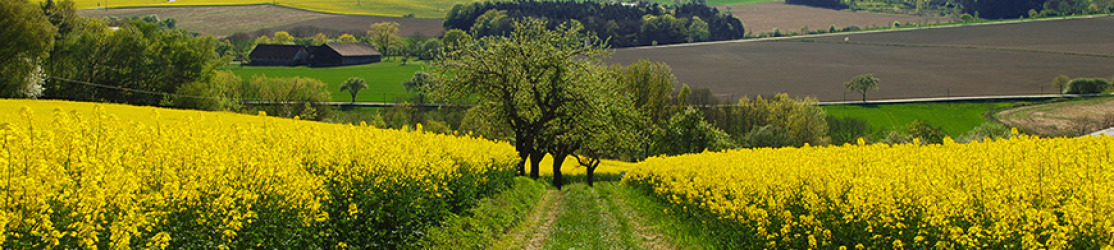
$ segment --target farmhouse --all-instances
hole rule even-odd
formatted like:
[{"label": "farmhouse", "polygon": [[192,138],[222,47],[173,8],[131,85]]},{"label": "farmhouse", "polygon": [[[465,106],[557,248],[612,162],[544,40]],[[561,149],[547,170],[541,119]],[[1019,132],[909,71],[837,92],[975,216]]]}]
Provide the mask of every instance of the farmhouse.
[{"label": "farmhouse", "polygon": [[293,66],[306,64],[309,54],[305,46],[293,45],[259,44],[249,55],[251,65],[274,66]]},{"label": "farmhouse", "polygon": [[328,43],[313,49],[310,61],[313,66],[327,66],[350,65],[374,63],[381,61],[381,53],[369,46],[359,43]]},{"label": "farmhouse", "polygon": [[369,46],[359,43],[328,43],[320,46],[281,45],[269,44],[260,44],[249,54],[250,60],[250,65],[271,66],[297,66],[301,65],[320,66],[333,66],[365,64],[379,62],[382,54]]}]

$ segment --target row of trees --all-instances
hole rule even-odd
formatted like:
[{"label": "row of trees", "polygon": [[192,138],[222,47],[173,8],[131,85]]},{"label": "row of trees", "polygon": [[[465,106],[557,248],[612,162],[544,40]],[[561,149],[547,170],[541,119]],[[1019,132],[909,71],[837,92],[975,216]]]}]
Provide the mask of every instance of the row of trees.
[{"label": "row of trees", "polygon": [[389,60],[396,57],[401,59],[404,65],[408,60],[414,58],[425,60],[431,60],[437,57],[444,48],[441,39],[414,34],[412,37],[404,38],[399,35],[399,24],[395,22],[382,22],[372,24],[367,32],[366,36],[359,37],[346,33],[334,38],[321,32],[309,37],[296,37],[285,31],[278,31],[271,36],[263,35],[253,38],[246,36],[231,36],[222,40],[217,47],[218,54],[231,57],[240,61],[244,61],[257,44],[280,44],[310,46],[318,46],[329,42],[348,43],[366,43],[374,47],[384,55]]},{"label": "row of trees", "polygon": [[[810,100],[794,100],[783,94],[771,99],[741,100],[738,107],[694,106],[689,100],[700,100],[687,85],[675,92],[678,82],[666,64],[643,61],[627,66],[604,66],[600,59],[609,55],[602,42],[584,33],[579,22],[566,22],[553,28],[543,19],[525,18],[509,35],[460,40],[456,50],[448,51],[441,63],[430,72],[434,82],[431,93],[441,101],[470,101],[474,105],[465,116],[461,127],[491,138],[506,138],[514,143],[521,159],[519,174],[537,178],[542,158],[548,155],[553,157],[554,186],[561,186],[561,165],[570,155],[587,167],[589,181],[601,158],[637,160],[652,155],[690,153],[739,147],[787,146],[808,144],[821,145],[828,143],[825,113]],[[786,138],[775,144],[767,143],[770,136]],[[473,125],[469,120],[485,122]]]},{"label": "row of trees", "polygon": [[1114,78],[1110,80],[1099,78],[1079,78],[1073,79],[1065,75],[1059,75],[1052,80],[1052,87],[1056,89],[1063,94],[1088,94],[1103,93],[1107,92],[1111,89]]},{"label": "row of trees", "polygon": [[643,2],[635,5],[614,3],[563,1],[531,1],[495,2],[479,2],[455,5],[448,14],[444,22],[445,29],[457,29],[467,31],[474,37],[503,36],[510,34],[515,26],[513,24],[526,17],[549,19],[549,28],[570,21],[577,21],[584,27],[582,32],[592,33],[602,38],[607,38],[610,47],[623,47],[690,42],[727,40],[742,38],[745,34],[742,22],[731,14],[706,5],[694,2],[676,6],[667,6],[654,3]]},{"label": "row of trees", "polygon": [[[72,0],[57,1],[49,0],[38,6],[26,1],[17,0],[0,2],[3,13],[0,18],[4,28],[0,58],[0,97],[61,99],[68,100],[123,103],[152,106],[170,106],[205,110],[260,111],[282,116],[301,116],[305,119],[321,119],[323,110],[313,105],[328,100],[330,96],[323,83],[315,79],[258,77],[246,82],[232,74],[220,70],[231,58],[218,55],[218,40],[208,36],[197,36],[176,27],[173,19],[161,20],[154,16],[112,19],[82,18],[75,13]],[[267,105],[256,107],[244,107],[243,102],[278,103],[283,105]]]},{"label": "row of trees", "polygon": [[127,103],[141,105],[160,105],[170,101],[182,86],[211,81],[217,68],[228,62],[215,53],[216,40],[211,37],[199,37],[177,28],[173,20],[160,20],[151,17],[119,19],[82,18],[75,13],[72,1],[47,1],[38,7],[26,1],[3,1],[4,16],[0,17],[5,27],[1,59],[3,75],[0,85],[0,95],[7,97],[39,97],[59,99]]}]

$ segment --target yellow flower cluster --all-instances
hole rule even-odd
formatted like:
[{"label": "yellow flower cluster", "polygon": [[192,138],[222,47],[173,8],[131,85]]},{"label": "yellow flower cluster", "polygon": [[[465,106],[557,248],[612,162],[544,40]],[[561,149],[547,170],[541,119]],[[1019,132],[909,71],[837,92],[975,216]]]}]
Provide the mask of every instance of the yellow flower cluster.
[{"label": "yellow flower cluster", "polygon": [[[373,210],[392,211],[393,219],[414,208],[424,216],[458,208],[449,201],[474,198],[455,194],[475,195],[500,182],[509,182],[516,159],[512,146],[475,138],[381,129],[360,125],[337,125],[277,118],[218,113],[63,102],[0,100],[0,185],[0,248],[109,248],[113,249],[182,247],[189,248],[241,248],[262,245],[303,244],[333,247],[350,239],[337,238],[336,232],[358,230],[349,228],[397,227],[382,222],[408,223],[401,219],[387,220]],[[77,106],[93,112],[68,111],[50,106]],[[367,236],[363,243],[376,245],[374,236]],[[397,207],[385,207],[385,200]],[[421,206],[435,206],[421,211]]]},{"label": "yellow flower cluster", "polygon": [[980,249],[1064,249],[1069,248],[1110,249],[1114,238],[1114,137],[1056,138],[1052,139],[1018,136],[1014,138],[980,143],[956,144],[949,138],[941,145],[897,145],[875,144],[772,149],[749,149],[649,159],[635,167],[624,177],[623,182],[667,200],[675,210],[684,210],[704,219],[706,223],[733,237],[723,244],[771,248],[891,249],[895,248]]}]

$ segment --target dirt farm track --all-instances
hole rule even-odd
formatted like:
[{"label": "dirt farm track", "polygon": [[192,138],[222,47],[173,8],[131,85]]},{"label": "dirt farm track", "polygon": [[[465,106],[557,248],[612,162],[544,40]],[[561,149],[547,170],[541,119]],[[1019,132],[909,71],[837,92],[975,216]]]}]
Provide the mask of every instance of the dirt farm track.
[{"label": "dirt farm track", "polygon": [[617,50],[611,61],[627,64],[643,59],[669,63],[680,81],[694,87],[708,87],[720,97],[763,96],[785,93],[798,97],[811,96],[823,101],[853,100],[860,97],[843,89],[842,83],[859,74],[872,73],[881,79],[879,91],[869,92],[870,99],[1039,94],[1053,93],[1049,83],[1058,73],[1074,77],[1098,77],[1110,79],[1114,74],[1114,17],[1104,17],[996,24],[857,34],[838,34],[831,36],[767,40],[761,41],[749,40],[668,47],[649,47]]}]

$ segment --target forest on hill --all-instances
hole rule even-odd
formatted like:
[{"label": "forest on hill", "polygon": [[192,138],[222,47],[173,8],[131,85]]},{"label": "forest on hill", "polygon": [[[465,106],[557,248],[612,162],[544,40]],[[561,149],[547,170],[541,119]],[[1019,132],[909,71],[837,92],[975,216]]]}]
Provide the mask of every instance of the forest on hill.
[{"label": "forest on hill", "polygon": [[570,21],[576,21],[583,25],[586,32],[595,33],[599,38],[609,39],[609,46],[616,47],[645,46],[691,42],[733,40],[743,38],[746,33],[742,22],[730,13],[696,2],[673,6],[654,3],[608,3],[561,1],[537,1],[531,0],[514,2],[480,2],[456,5],[448,13],[444,22],[445,29],[457,29],[468,31],[475,37],[481,37],[494,35],[505,36],[513,30],[513,24],[525,17],[545,18],[552,27]]}]

